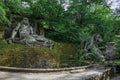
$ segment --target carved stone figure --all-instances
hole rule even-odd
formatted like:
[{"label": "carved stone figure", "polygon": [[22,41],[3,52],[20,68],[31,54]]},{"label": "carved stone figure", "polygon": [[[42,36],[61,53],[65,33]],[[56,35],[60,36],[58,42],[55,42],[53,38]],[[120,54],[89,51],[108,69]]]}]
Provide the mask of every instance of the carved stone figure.
[{"label": "carved stone figure", "polygon": [[112,60],[114,59],[116,51],[115,42],[109,42],[106,47],[106,52],[105,50],[106,58],[108,61],[109,59],[109,63],[112,64],[113,64],[113,61]]},{"label": "carved stone figure", "polygon": [[9,39],[16,43],[18,43],[25,44],[29,46],[36,45],[50,47],[54,46],[53,45],[53,41],[50,40],[41,35],[38,35],[33,32],[33,30],[32,25],[31,27],[28,19],[29,18],[23,18],[23,20],[17,24],[17,25],[12,31],[11,37]]},{"label": "carved stone figure", "polygon": [[98,59],[103,62],[105,61],[105,58],[103,54],[102,53],[104,52],[101,51],[101,47],[98,46],[98,43],[102,41],[102,36],[98,34],[94,34],[90,41],[86,43],[84,49],[85,53],[88,53],[89,51],[94,52],[97,56]]}]

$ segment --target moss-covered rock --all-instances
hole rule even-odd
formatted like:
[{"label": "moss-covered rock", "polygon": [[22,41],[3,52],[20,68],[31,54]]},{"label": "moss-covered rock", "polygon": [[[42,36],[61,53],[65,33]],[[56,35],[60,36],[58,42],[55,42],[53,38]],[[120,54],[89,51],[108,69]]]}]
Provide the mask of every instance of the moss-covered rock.
[{"label": "moss-covered rock", "polygon": [[17,44],[7,44],[7,42],[3,40],[0,40],[0,65],[3,66],[7,66],[22,67],[39,68],[49,68],[60,67],[63,61],[69,60],[69,55],[73,55],[76,51],[77,47],[73,44],[63,43],[59,43],[55,42],[55,46],[52,49],[43,47],[35,46],[28,46]]}]

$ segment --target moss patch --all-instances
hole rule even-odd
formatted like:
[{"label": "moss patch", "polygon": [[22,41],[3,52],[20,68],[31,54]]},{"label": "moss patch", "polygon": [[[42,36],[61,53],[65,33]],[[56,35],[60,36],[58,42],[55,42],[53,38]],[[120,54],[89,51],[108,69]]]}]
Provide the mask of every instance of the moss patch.
[{"label": "moss patch", "polygon": [[7,44],[6,41],[2,40],[0,40],[0,65],[2,66],[6,66],[21,67],[39,68],[49,68],[60,67],[62,61],[67,60],[69,59],[69,55],[76,53],[77,48],[76,45],[72,44],[64,43],[59,43],[55,42],[55,47],[54,45],[53,49],[46,48],[37,46],[27,46],[19,44]]}]

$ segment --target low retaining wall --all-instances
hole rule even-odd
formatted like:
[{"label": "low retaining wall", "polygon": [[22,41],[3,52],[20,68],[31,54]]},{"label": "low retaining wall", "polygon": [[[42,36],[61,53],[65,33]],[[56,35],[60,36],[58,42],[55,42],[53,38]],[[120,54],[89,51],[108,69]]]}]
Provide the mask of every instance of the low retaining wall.
[{"label": "low retaining wall", "polygon": [[99,74],[94,75],[87,79],[84,80],[111,80],[114,76],[115,74],[113,68],[109,68]]},{"label": "low retaining wall", "polygon": [[[6,76],[9,74],[11,75],[10,78],[8,79],[13,80],[13,78],[15,78],[14,80],[19,80],[17,79],[24,80],[37,80],[35,79],[40,80],[111,80],[111,79],[114,75],[115,74],[113,68],[109,67],[106,67],[102,65],[89,65],[87,66],[78,67],[64,68],[48,69],[36,69],[26,68],[22,68],[10,67],[0,66],[0,74],[1,72],[0,76],[3,77],[1,76],[5,76],[9,77],[10,76]],[[18,73],[18,72],[22,72],[23,73]],[[5,72],[6,71],[8,72]],[[59,72],[61,73],[58,73]]]},{"label": "low retaining wall", "polygon": [[4,71],[13,72],[27,72],[30,73],[28,72],[33,73],[43,73],[56,72],[68,71],[75,70],[79,70],[77,69],[81,70],[79,69],[84,70],[85,70],[89,68],[93,67],[93,65],[89,65],[87,66],[77,67],[65,68],[61,68],[47,69],[40,69],[26,68],[20,68],[12,67],[0,66],[0,71]]}]

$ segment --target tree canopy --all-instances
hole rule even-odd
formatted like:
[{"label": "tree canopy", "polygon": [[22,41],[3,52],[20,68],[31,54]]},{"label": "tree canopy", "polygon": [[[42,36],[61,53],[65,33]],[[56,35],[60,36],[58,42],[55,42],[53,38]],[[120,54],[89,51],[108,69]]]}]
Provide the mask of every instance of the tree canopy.
[{"label": "tree canopy", "polygon": [[[2,14],[1,19],[0,17],[0,22],[4,21],[9,24],[14,18],[17,19],[21,17],[27,17],[31,20],[33,20],[35,21],[45,29],[45,35],[57,41],[61,41],[66,42],[64,41],[71,42],[79,43],[82,41],[86,41],[90,39],[92,35],[97,33],[102,35],[105,40],[105,42],[110,41],[112,40],[115,34],[117,34],[117,30],[119,30],[118,24],[119,18],[120,17],[117,17],[113,14],[111,13],[110,9],[102,5],[102,0],[69,0],[67,3],[66,0],[2,0],[0,4],[0,10]],[[64,9],[63,4],[65,5],[69,5],[67,8],[67,10]]]}]

